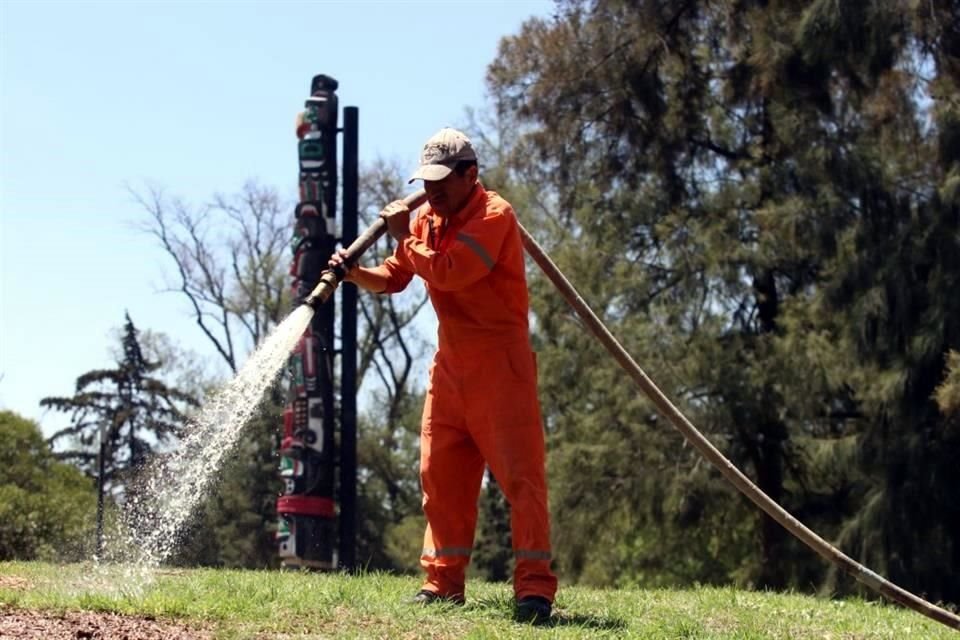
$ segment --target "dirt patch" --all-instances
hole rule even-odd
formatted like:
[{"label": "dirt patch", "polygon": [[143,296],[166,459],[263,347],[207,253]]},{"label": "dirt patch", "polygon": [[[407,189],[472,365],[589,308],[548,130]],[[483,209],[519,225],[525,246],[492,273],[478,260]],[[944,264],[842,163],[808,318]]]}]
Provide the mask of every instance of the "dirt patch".
[{"label": "dirt patch", "polygon": [[36,611],[2,608],[0,612],[0,640],[191,640],[209,640],[213,635],[204,630],[166,621],[107,613],[72,611],[56,614]]}]

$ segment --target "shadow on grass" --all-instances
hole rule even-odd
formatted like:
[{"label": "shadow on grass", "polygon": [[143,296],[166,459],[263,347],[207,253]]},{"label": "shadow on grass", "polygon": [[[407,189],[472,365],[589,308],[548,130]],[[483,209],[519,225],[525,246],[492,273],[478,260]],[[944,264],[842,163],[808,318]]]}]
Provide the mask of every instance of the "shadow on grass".
[{"label": "shadow on grass", "polygon": [[[566,612],[555,612],[548,621],[535,625],[539,627],[556,627],[571,626],[585,629],[602,630],[619,630],[624,629],[628,626],[625,620],[618,618],[603,617],[594,615],[577,614]],[[522,624],[531,624],[529,623],[519,623]]]},{"label": "shadow on grass", "polygon": [[593,629],[605,631],[610,631],[627,628],[627,621],[620,618],[605,618],[601,616],[587,615],[576,613],[557,612],[552,615],[548,621],[537,625],[539,627],[578,627],[582,629]]},{"label": "shadow on grass", "polygon": [[573,613],[566,610],[559,610],[555,609],[551,617],[546,621],[535,623],[527,621],[519,621],[515,619],[515,611],[512,599],[500,597],[474,599],[472,606],[481,609],[487,609],[491,611],[508,611],[507,616],[517,624],[525,626],[535,626],[539,628],[564,627],[568,626],[601,631],[625,629],[628,625],[623,619]]}]

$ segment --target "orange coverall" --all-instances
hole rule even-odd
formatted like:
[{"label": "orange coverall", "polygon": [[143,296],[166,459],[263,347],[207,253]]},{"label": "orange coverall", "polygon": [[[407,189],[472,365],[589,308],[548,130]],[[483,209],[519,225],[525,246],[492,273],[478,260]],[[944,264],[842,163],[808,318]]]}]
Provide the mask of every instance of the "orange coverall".
[{"label": "orange coverall", "polygon": [[515,212],[507,201],[478,183],[464,208],[457,215],[444,219],[427,206],[411,223],[411,234],[381,266],[371,269],[369,275],[386,280],[385,294],[403,291],[415,273],[423,279],[439,320],[438,347],[432,365],[422,418],[420,470],[424,511],[428,522],[420,561],[427,574],[424,589],[446,596],[463,596],[466,571],[473,545],[480,488],[485,465],[489,466],[511,506],[512,543],[515,555],[514,588],[516,599],[534,595],[553,601],[558,582],[550,567],[551,554],[545,471],[545,445],[537,389],[536,361],[529,342],[528,303],[523,250]]}]

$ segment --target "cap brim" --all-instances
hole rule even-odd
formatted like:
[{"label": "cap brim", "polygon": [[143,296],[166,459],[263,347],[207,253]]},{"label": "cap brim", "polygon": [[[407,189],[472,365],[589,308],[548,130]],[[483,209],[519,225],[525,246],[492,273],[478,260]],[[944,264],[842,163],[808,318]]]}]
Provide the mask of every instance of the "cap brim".
[{"label": "cap brim", "polygon": [[436,164],[421,165],[408,181],[408,185],[416,180],[438,181],[447,177],[453,170],[452,168],[444,165]]}]

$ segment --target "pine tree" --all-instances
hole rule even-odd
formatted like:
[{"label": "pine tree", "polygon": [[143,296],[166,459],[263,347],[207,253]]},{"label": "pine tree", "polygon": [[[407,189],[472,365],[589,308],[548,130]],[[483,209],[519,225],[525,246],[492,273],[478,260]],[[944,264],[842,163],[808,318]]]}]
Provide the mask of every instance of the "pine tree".
[{"label": "pine tree", "polygon": [[41,400],[41,406],[70,414],[70,425],[49,437],[49,444],[54,447],[58,458],[71,462],[92,477],[97,475],[96,463],[99,448],[102,441],[104,481],[110,492],[121,492],[128,487],[135,473],[151,455],[173,441],[180,434],[189,408],[198,405],[192,396],[166,384],[150,375],[160,364],[146,360],[141,350],[137,336],[138,331],[127,313],[122,340],[122,357],[113,369],[91,370],[77,378],[75,394],[70,397],[48,397]]}]

